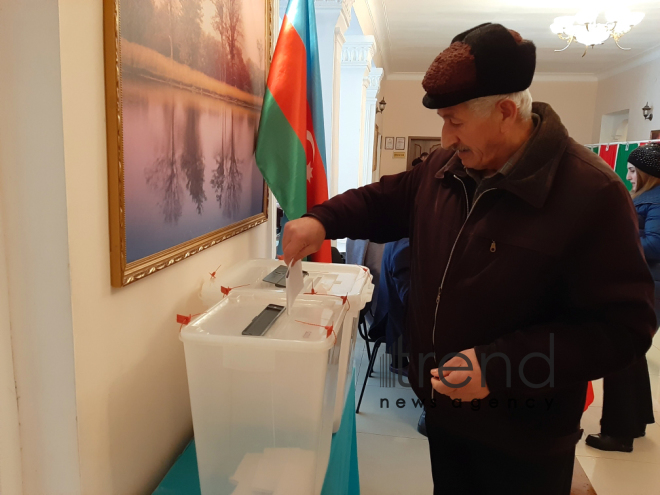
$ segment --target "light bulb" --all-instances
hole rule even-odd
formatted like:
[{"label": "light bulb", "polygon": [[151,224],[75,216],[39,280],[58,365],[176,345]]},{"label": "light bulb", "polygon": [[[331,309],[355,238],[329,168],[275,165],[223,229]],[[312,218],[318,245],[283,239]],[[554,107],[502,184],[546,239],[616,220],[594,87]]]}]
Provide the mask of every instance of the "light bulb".
[{"label": "light bulb", "polygon": [[597,19],[599,12],[597,9],[592,8],[586,9],[581,11],[576,14],[574,20],[575,24],[588,24],[595,23]]},{"label": "light bulb", "polygon": [[564,32],[563,26],[559,25],[560,24],[552,23],[550,27],[551,32],[557,35],[565,33]]},{"label": "light bulb", "polygon": [[568,36],[572,36],[574,29],[575,18],[572,16],[562,16],[554,19],[553,23],[550,27],[551,31],[555,34],[560,34],[564,33]]},{"label": "light bulb", "polygon": [[577,41],[588,46],[602,44],[609,38],[610,34],[606,26],[593,24],[587,30],[586,26],[580,26],[580,28],[575,35]]}]

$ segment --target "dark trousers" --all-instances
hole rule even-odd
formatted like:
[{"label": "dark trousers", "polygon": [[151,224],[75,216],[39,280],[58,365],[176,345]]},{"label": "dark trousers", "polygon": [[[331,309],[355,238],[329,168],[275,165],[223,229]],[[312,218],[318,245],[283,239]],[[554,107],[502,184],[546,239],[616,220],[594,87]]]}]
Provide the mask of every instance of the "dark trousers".
[{"label": "dark trousers", "polygon": [[603,381],[603,406],[601,422],[601,433],[611,436],[633,438],[640,436],[645,432],[646,425],[654,422],[652,395],[647,361],[644,357],[625,369],[611,375],[606,376]]},{"label": "dark trousers", "polygon": [[568,453],[551,456],[534,455],[530,456],[514,456],[465,438],[454,435],[437,424],[431,414],[426,414],[426,422],[430,451],[435,495],[570,495],[575,455],[575,449]]}]

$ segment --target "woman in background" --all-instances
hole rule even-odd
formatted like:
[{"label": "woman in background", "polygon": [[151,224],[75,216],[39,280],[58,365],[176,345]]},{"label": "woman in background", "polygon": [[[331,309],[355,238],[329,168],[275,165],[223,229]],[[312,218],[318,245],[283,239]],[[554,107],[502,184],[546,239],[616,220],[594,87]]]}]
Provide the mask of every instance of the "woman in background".
[{"label": "woman in background", "polygon": [[[602,450],[611,451],[632,452],[634,439],[645,435],[646,425],[654,422],[651,387],[646,357],[642,357],[634,364],[619,372],[604,378],[603,383],[604,395],[600,434],[587,436],[586,445]],[[627,179],[632,183],[632,192],[633,200],[638,216],[641,242],[646,260],[655,282],[655,307],[656,317],[660,322],[660,145],[652,144],[639,147],[631,153],[629,158]]]},{"label": "woman in background", "polygon": [[627,178],[633,186],[632,192],[633,200],[638,216],[641,242],[647,262],[654,279],[656,288],[655,299],[655,309],[658,322],[660,322],[660,187],[660,143],[642,146],[633,151],[629,158]]}]

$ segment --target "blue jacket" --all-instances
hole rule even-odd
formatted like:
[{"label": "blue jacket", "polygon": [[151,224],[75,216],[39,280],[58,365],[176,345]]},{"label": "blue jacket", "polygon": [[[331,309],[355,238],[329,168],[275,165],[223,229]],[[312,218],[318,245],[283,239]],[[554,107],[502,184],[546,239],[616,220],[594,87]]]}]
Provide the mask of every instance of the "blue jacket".
[{"label": "blue jacket", "polygon": [[409,239],[405,238],[400,240],[386,244],[383,254],[378,294],[378,303],[375,308],[374,323],[370,329],[369,334],[372,339],[385,335],[387,352],[396,354],[398,352],[397,343],[399,337],[403,337],[401,351],[408,353],[408,340],[405,331],[405,322],[410,282],[410,256]]},{"label": "blue jacket", "polygon": [[658,186],[642,194],[633,200],[638,216],[641,242],[646,260],[656,283],[656,295],[660,284],[660,186]]}]

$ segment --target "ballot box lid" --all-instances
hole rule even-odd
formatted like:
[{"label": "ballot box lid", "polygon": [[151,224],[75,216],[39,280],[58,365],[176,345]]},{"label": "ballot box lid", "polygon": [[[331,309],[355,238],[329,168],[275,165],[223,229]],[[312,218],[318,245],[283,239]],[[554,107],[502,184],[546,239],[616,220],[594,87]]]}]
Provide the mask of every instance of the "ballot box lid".
[{"label": "ballot box lid", "polygon": [[308,351],[314,348],[325,350],[333,346],[340,332],[349,305],[340,297],[318,295],[312,296],[299,296],[293,305],[289,314],[286,308],[264,335],[260,336],[243,335],[244,330],[270,303],[286,307],[286,298],[284,294],[274,291],[232,291],[208,311],[196,317],[181,330],[181,340],[185,343],[194,342],[206,345],[229,345],[285,348],[289,350],[299,349]]},{"label": "ballot box lid", "polygon": [[[303,294],[314,294],[340,296],[348,298],[351,313],[357,313],[371,300],[374,288],[371,274],[367,268],[357,265],[332,264],[326,263],[303,262],[302,268],[307,274],[304,279]],[[204,284],[201,291],[201,298],[206,308],[220,301],[228,292],[241,291],[266,291],[284,294],[285,289],[263,280],[276,269],[287,269],[283,261],[269,259],[251,259],[232,264],[225,267],[221,266]]]}]

